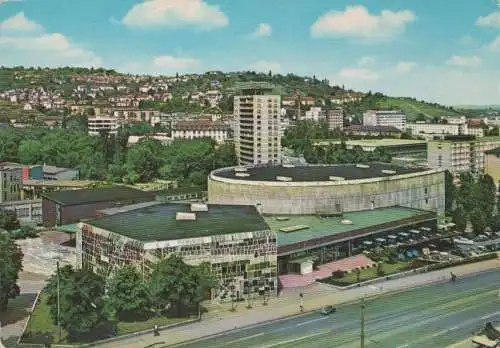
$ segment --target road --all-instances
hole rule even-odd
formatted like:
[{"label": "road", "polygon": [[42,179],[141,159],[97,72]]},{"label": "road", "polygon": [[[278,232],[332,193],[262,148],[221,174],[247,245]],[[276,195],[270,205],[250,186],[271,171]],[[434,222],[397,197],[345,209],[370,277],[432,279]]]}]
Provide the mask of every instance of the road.
[{"label": "road", "polygon": [[[500,321],[500,299],[499,294],[500,270],[494,270],[475,275],[459,278],[455,284],[447,282],[432,285],[396,294],[386,295],[365,302],[366,347],[372,348],[381,347],[435,348],[446,347],[469,337],[488,321]],[[337,313],[327,316],[316,313],[258,327],[236,330],[231,333],[213,338],[176,346],[185,348],[208,347],[212,348],[242,346],[249,348],[269,348],[273,347],[288,348],[318,348],[329,347],[356,348],[360,346],[360,304],[351,304],[338,307]]]}]

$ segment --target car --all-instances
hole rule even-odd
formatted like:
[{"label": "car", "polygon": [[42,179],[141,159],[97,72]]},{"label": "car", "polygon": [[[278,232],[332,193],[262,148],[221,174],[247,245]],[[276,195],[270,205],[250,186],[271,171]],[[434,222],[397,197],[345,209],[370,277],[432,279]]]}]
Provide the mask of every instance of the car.
[{"label": "car", "polygon": [[336,312],[336,308],[334,306],[330,305],[326,305],[321,309],[320,313],[324,315],[328,315]]}]

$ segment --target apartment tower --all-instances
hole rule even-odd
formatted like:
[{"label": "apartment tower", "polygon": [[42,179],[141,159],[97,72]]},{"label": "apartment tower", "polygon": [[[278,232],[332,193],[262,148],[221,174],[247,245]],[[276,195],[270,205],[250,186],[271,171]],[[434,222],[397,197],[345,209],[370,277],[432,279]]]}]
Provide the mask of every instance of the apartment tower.
[{"label": "apartment tower", "polygon": [[239,165],[277,164],[281,163],[281,130],[280,109],[281,105],[280,96],[272,94],[273,86],[267,83],[242,83],[239,87],[240,94],[234,97],[235,131],[234,137],[235,143],[235,148]]}]

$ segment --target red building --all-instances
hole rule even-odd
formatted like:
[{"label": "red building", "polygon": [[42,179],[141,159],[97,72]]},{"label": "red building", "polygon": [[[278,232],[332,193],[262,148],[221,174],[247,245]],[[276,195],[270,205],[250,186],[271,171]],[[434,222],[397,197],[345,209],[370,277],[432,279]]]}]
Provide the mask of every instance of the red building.
[{"label": "red building", "polygon": [[99,216],[98,212],[101,210],[121,206],[146,202],[154,201],[156,197],[155,192],[148,192],[124,186],[113,186],[107,187],[90,189],[72,190],[53,192],[43,194],[42,208],[43,224],[46,227],[50,227],[77,223],[82,220],[95,218]]}]

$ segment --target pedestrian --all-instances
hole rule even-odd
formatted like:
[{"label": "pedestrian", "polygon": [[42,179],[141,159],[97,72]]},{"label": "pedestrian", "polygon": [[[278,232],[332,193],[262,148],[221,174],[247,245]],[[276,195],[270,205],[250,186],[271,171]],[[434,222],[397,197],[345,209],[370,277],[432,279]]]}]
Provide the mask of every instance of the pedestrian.
[{"label": "pedestrian", "polygon": [[156,323],[154,326],[153,332],[154,330],[154,336],[159,336],[159,333],[158,326]]}]

